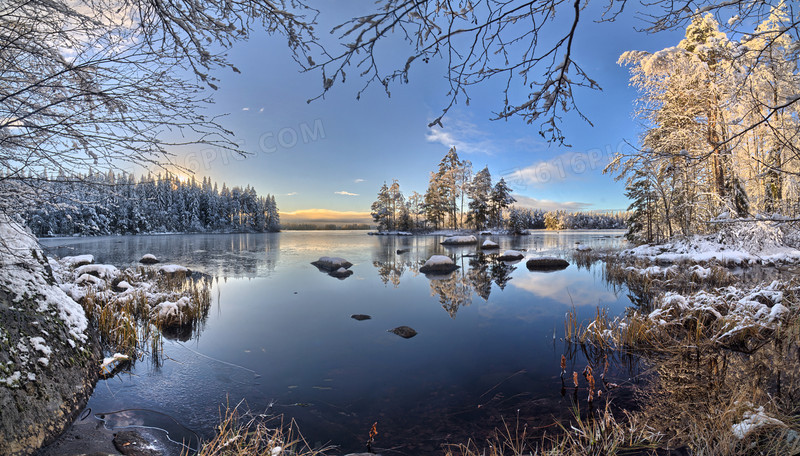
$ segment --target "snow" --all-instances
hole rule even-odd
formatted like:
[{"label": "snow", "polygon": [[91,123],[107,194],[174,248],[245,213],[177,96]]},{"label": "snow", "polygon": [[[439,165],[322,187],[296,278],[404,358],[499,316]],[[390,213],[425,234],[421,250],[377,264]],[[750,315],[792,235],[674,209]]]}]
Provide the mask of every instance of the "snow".
[{"label": "snow", "polygon": [[163,322],[173,320],[182,321],[182,309],[189,306],[191,301],[188,297],[184,296],[174,302],[170,301],[164,301],[155,306],[152,311],[158,320]]},{"label": "snow", "polygon": [[94,263],[94,256],[90,254],[82,254],[84,255],[70,256],[64,257],[59,260],[63,265],[70,267],[77,266]]},{"label": "snow", "polygon": [[18,301],[28,297],[36,297],[39,304],[37,311],[44,314],[52,313],[64,322],[71,337],[68,341],[71,345],[77,342],[86,342],[87,336],[85,332],[88,327],[88,321],[82,308],[60,288],[48,282],[44,265],[34,257],[32,252],[36,252],[37,258],[44,258],[36,240],[30,232],[17,223],[10,220],[7,216],[0,214],[0,262],[0,269],[4,270],[0,277],[0,283],[7,288]]},{"label": "snow", "polygon": [[433,255],[426,261],[423,267],[427,267],[447,265],[454,265],[453,261],[450,257],[443,255]]},{"label": "snow", "polygon": [[149,253],[144,255],[143,255],[140,260],[152,260],[150,261],[156,260],[157,262],[157,258],[154,256],[156,255],[150,254]]},{"label": "snow", "polygon": [[311,264],[318,263],[320,267],[330,270],[335,270],[340,268],[344,268],[346,269],[352,266],[352,263],[340,257],[332,257],[324,256],[319,258],[316,262]]},{"label": "snow", "polygon": [[583,252],[587,252],[592,250],[592,248],[584,244],[581,244],[576,247],[577,252],[578,251]]},{"label": "snow", "polygon": [[128,361],[130,358],[126,355],[118,353],[114,353],[111,357],[105,357],[100,367],[100,371],[105,373],[106,372],[110,372],[115,366],[111,366],[123,361]]},{"label": "snow", "polygon": [[117,288],[118,288],[124,291],[129,289],[132,287],[130,283],[126,281],[122,281],[117,284]]},{"label": "snow", "polygon": [[159,267],[159,271],[169,274],[173,274],[179,272],[185,272],[183,273],[190,271],[185,267],[180,265],[170,264],[166,264],[168,265],[163,265]]},{"label": "snow", "polygon": [[499,248],[499,245],[496,243],[490,240],[485,240],[482,245],[482,248],[486,249],[495,248]]},{"label": "snow", "polygon": [[786,424],[775,418],[769,416],[764,412],[763,405],[751,411],[744,412],[743,421],[742,421],[733,425],[731,430],[735,437],[741,440],[745,438],[750,433],[764,426],[771,425],[786,428]]},{"label": "snow", "polygon": [[675,263],[685,261],[696,263],[706,263],[714,261],[729,265],[792,263],[800,261],[800,251],[785,244],[787,240],[779,228],[767,222],[753,222],[744,227],[735,227],[723,228],[717,234],[703,236],[699,235],[658,245],[647,244],[623,251],[620,255],[623,258],[641,258],[658,263]]},{"label": "snow", "polygon": [[524,255],[522,252],[515,250],[507,250],[500,256],[509,256],[520,257],[524,257]]},{"label": "snow", "polygon": [[104,278],[113,278],[119,275],[119,271],[116,267],[112,265],[100,264],[89,264],[78,267],[75,271],[76,275],[80,276],[86,274],[93,275],[97,277]]},{"label": "snow", "polygon": [[30,337],[30,341],[33,348],[39,351],[46,356],[49,357],[53,350],[45,343],[45,339],[41,337]]}]

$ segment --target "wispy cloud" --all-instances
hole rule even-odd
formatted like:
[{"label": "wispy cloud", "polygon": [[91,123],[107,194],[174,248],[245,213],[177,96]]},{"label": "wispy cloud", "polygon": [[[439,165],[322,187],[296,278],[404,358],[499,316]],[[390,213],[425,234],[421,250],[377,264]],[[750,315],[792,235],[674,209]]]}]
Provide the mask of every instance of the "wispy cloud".
[{"label": "wispy cloud", "polygon": [[244,107],[243,106],[242,111],[248,111],[251,109],[248,107]]},{"label": "wispy cloud", "polygon": [[359,196],[359,194],[346,191],[336,191],[335,194],[347,196]]},{"label": "wispy cloud", "polygon": [[569,201],[562,202],[544,199],[538,199],[521,195],[514,194],[513,196],[517,201],[514,205],[521,208],[538,209],[548,211],[562,210],[571,211],[580,211],[589,209],[593,204],[589,203]]},{"label": "wispy cloud", "polygon": [[264,108],[263,107],[259,109],[259,113],[264,112]]},{"label": "wispy cloud", "polygon": [[298,192],[290,192],[285,195],[286,196],[294,196],[298,194]]},{"label": "wispy cloud", "polygon": [[354,180],[354,183],[360,183],[365,182],[365,179],[359,178],[358,178]]},{"label": "wispy cloud", "polygon": [[523,189],[528,185],[541,186],[554,183],[577,179],[583,174],[601,169],[605,166],[606,161],[599,153],[595,154],[569,151],[561,154],[547,160],[541,160],[524,167],[504,171],[501,174],[512,187],[518,190]]},{"label": "wispy cloud", "polygon": [[426,136],[427,141],[441,144],[447,148],[455,146],[459,153],[472,154],[484,154],[491,155],[495,153],[498,149],[494,141],[489,138],[487,133],[481,130],[473,123],[459,119],[451,119],[445,123],[444,128],[436,126],[430,127]]},{"label": "wispy cloud", "polygon": [[372,219],[369,212],[350,211],[340,211],[325,209],[314,208],[312,209],[306,209],[288,212],[280,212],[281,222],[298,223],[311,223],[315,222],[336,223],[372,223]]}]

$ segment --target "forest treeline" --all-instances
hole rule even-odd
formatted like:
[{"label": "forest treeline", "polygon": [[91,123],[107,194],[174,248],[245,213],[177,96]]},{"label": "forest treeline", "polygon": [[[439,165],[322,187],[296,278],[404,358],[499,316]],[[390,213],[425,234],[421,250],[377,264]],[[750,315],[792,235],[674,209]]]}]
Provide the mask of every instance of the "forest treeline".
[{"label": "forest treeline", "polygon": [[520,234],[528,229],[617,229],[626,227],[627,213],[547,211],[514,207],[516,200],[512,195],[512,191],[503,178],[493,184],[490,172],[487,166],[473,175],[471,161],[459,159],[456,149],[452,147],[440,162],[437,170],[430,173],[428,188],[424,194],[414,191],[407,199],[401,190],[398,180],[394,179],[391,185],[383,184],[378,193],[378,197],[371,207],[371,214],[379,231],[409,231],[445,228],[470,228],[478,230],[489,228],[503,229]]},{"label": "forest treeline", "polygon": [[274,195],[259,196],[253,187],[228,187],[223,183],[221,188],[208,177],[198,183],[193,177],[182,179],[171,173],[143,176],[137,181],[133,175],[108,173],[94,173],[69,179],[59,178],[49,179],[42,184],[42,191],[49,195],[46,201],[23,212],[23,218],[37,237],[53,236],[131,234],[178,232],[196,233],[209,232],[263,232],[280,230],[280,218]]}]

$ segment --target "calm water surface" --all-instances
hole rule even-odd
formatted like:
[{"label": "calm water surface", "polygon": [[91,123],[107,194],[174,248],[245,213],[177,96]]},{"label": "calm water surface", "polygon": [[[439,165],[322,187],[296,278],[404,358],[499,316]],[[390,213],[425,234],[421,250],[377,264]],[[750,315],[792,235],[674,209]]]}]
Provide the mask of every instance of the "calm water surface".
[{"label": "calm water surface", "polygon": [[[251,410],[295,419],[309,443],[338,445],[343,452],[362,451],[371,425],[378,421],[376,445],[388,454],[435,454],[442,443],[459,443],[471,438],[482,441],[496,425],[517,420],[533,428],[550,425],[555,417],[569,417],[570,395],[562,398],[559,361],[566,348],[561,340],[565,313],[574,305],[582,319],[591,317],[597,306],[607,307],[614,316],[631,304],[624,291],[616,291],[601,279],[600,265],[546,273],[528,271],[523,263],[499,263],[491,257],[471,257],[477,247],[444,247],[439,236],[367,236],[364,231],[256,234],[145,236],[42,240],[55,256],[92,253],[98,262],[132,267],[143,254],[151,253],[168,263],[177,263],[213,276],[213,305],[198,333],[165,342],[166,362],[159,368],[141,360],[130,373],[99,382],[89,403],[94,413],[143,408],[168,416],[204,437],[211,437],[222,406],[244,400]],[[593,247],[619,247],[621,231],[577,231],[573,232],[539,232],[529,236],[488,236],[505,249],[525,250],[526,257],[553,255],[568,258],[578,241]],[[420,265],[432,254],[449,255],[462,267],[450,276],[431,278],[417,272]],[[322,256],[340,256],[352,262],[354,274],[343,281],[324,274],[309,263]],[[403,324],[418,330],[418,336],[406,340],[386,331]],[[571,357],[568,371],[584,369],[585,360],[579,351]],[[129,413],[128,424],[148,425],[146,414]],[[351,314],[368,314],[371,320],[355,321]],[[624,381],[628,372],[613,373]]]}]

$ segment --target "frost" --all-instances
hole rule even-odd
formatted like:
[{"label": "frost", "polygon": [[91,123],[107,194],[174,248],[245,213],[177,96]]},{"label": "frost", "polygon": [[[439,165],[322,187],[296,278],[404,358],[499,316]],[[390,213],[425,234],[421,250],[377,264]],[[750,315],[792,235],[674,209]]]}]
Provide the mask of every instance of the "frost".
[{"label": "frost", "polygon": [[764,426],[770,425],[771,426],[787,427],[785,423],[775,418],[768,416],[764,411],[763,406],[751,411],[745,412],[741,422],[733,425],[731,430],[735,437],[741,440],[745,438],[750,433]]}]

